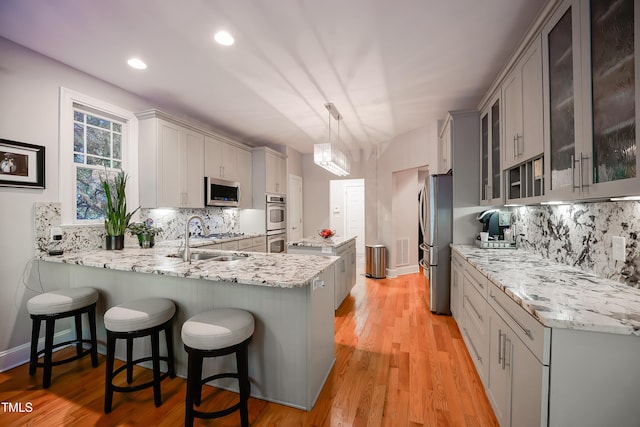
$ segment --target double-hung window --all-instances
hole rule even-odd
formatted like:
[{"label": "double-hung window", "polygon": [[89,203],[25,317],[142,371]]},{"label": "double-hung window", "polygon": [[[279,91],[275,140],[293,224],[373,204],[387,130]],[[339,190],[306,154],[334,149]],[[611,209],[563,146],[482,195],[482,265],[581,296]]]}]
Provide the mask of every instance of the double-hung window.
[{"label": "double-hung window", "polygon": [[104,206],[107,202],[100,183],[123,170],[129,177],[127,192],[128,204],[135,206],[138,200],[137,189],[137,120],[132,113],[99,100],[94,99],[65,88],[61,88],[60,105],[60,192],[63,223],[70,224],[85,224],[102,223]]}]

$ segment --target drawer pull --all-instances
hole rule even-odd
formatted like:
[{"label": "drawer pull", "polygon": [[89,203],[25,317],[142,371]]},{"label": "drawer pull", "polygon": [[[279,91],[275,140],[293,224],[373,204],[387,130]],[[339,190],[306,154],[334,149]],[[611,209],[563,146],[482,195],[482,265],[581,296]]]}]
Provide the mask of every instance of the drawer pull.
[{"label": "drawer pull", "polygon": [[482,322],[483,322],[483,317],[477,310],[474,306],[470,299],[465,294],[464,298],[467,302],[468,300],[468,305],[471,307],[478,319]]},{"label": "drawer pull", "polygon": [[[533,340],[533,337],[530,329],[528,329],[522,326],[513,316],[509,315],[516,325],[521,329],[523,333],[531,339]],[[494,301],[495,301],[498,306],[508,314],[509,314],[509,312],[497,299],[493,293],[489,294]]]},{"label": "drawer pull", "polygon": [[[482,358],[479,354],[471,338],[469,338],[469,343],[474,353],[477,360],[481,363],[482,363]],[[466,328],[463,328],[467,336],[470,337],[470,336]]]}]

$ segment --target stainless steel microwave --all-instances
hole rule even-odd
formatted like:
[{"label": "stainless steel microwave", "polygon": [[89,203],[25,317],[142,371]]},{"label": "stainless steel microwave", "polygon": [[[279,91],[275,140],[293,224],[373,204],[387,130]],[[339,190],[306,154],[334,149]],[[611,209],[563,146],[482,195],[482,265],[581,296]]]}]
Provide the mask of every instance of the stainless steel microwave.
[{"label": "stainless steel microwave", "polygon": [[240,184],[237,182],[230,181],[209,177],[205,177],[205,205],[208,206],[235,207],[239,207],[240,197]]}]

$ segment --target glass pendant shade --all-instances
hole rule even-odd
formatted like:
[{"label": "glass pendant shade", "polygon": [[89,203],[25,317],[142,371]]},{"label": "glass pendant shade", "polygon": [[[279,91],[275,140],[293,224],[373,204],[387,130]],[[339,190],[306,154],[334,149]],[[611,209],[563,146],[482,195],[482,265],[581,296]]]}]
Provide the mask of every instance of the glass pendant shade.
[{"label": "glass pendant shade", "polygon": [[314,144],[314,163],[317,165],[338,176],[347,176],[350,172],[350,162],[348,158],[337,146],[330,143]]},{"label": "glass pendant shade", "polygon": [[328,102],[325,106],[329,112],[329,143],[324,143],[314,144],[314,163],[332,173],[338,176],[347,176],[350,172],[350,160],[346,153],[340,150],[337,145],[331,143],[331,116],[338,122],[338,140],[339,142],[340,128],[340,121],[342,117],[336,108],[334,104]]}]

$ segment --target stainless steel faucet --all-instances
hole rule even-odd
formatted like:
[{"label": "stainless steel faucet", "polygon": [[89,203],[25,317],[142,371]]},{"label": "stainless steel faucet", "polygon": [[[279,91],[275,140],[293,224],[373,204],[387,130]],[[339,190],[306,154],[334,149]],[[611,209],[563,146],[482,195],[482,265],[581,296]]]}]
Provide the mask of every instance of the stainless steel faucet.
[{"label": "stainless steel faucet", "polygon": [[183,261],[187,262],[191,262],[191,252],[189,244],[189,228],[191,221],[195,219],[199,220],[205,233],[205,234],[209,234],[209,230],[202,217],[198,215],[192,215],[187,218],[185,225],[185,235],[184,233],[185,244],[184,242],[185,248],[183,254]]}]

